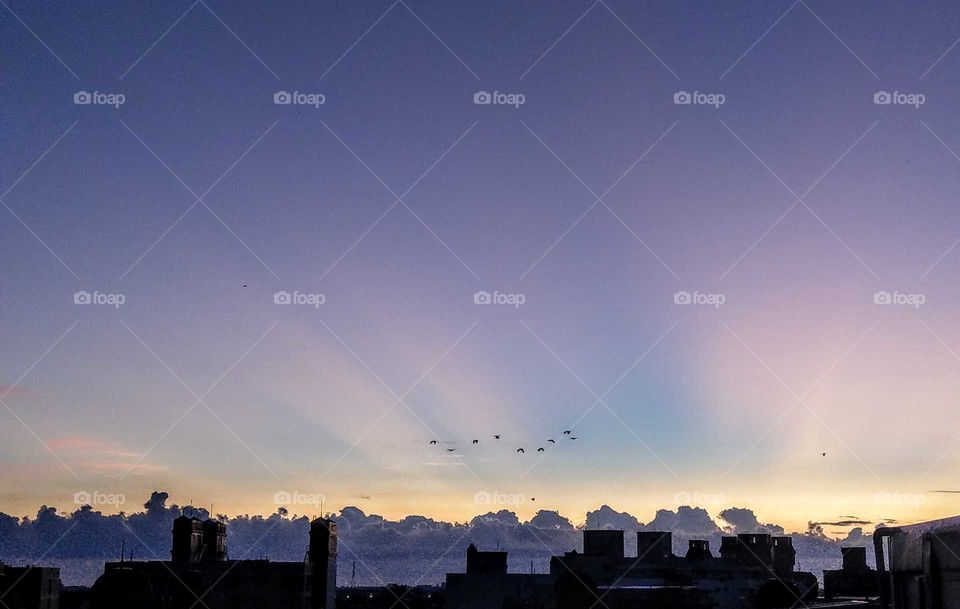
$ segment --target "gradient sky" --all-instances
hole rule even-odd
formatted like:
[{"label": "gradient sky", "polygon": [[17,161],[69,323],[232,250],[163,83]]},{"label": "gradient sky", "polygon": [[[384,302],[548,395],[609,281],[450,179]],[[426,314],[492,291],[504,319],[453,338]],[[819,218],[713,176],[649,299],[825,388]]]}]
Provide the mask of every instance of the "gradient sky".
[{"label": "gradient sky", "polygon": [[[516,508],[524,517],[543,507],[577,518],[603,502],[645,518],[688,497],[712,513],[732,505],[753,507],[761,520],[796,528],[845,515],[916,520],[960,512],[960,496],[928,491],[958,489],[957,398],[960,387],[960,247],[960,157],[960,49],[960,7],[954,3],[828,2],[494,2],[232,3],[202,2],[89,4],[8,2],[0,11],[2,63],[0,113],[0,391],[0,511],[26,515],[44,503],[72,510],[76,491],[121,492],[134,499],[154,489],[225,512],[273,512],[276,491],[324,494],[329,510],[351,504],[390,516],[418,513],[462,521],[491,507],[474,503],[475,492],[517,493],[537,498]],[[276,90],[323,93],[322,107],[274,105]],[[521,307],[474,305],[477,289],[525,295]],[[277,290],[325,294],[319,308],[273,304]],[[478,90],[524,94],[523,107],[473,104]],[[924,94],[922,107],[873,104],[877,90]],[[122,307],[73,304],[77,290],[124,294]],[[72,103],[80,90],[124,94],[121,108]],[[722,93],[722,107],[673,104],[677,91]],[[721,307],[673,304],[680,290],[724,295]],[[922,307],[873,304],[879,290],[925,296]],[[535,448],[570,427],[576,436],[538,459]],[[456,442],[453,456],[427,441]]]}]

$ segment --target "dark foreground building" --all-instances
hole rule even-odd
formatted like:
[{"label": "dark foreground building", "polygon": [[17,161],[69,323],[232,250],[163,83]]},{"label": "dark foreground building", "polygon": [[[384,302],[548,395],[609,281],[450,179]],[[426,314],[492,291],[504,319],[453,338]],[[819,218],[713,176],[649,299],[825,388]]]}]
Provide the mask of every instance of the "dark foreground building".
[{"label": "dark foreground building", "polygon": [[226,525],[216,520],[202,521],[182,516],[174,520],[171,561],[106,562],[104,574],[97,579],[91,591],[90,609],[335,609],[337,538],[336,526],[331,520],[317,519],[310,524],[309,550],[303,562],[273,562],[266,560],[231,560],[227,558]]},{"label": "dark foreground building", "polygon": [[900,527],[886,527],[877,529],[874,534],[874,544],[880,588],[881,609],[951,609],[960,608],[960,516],[946,519]]},{"label": "dark foreground building", "polygon": [[624,556],[624,531],[584,531],[583,553],[573,551],[551,558],[549,575],[507,574],[505,552],[481,552],[471,545],[467,551],[467,573],[447,574],[447,609],[502,609],[506,608],[581,609],[599,608],[610,609],[664,608],[677,609],[766,609],[804,606],[817,600],[818,583],[814,574],[795,571],[795,551],[790,537],[774,537],[764,534],[750,534],[723,538],[719,557],[713,555],[707,540],[691,540],[685,556],[675,556],[672,550],[672,535],[668,532],[637,532],[638,556]]},{"label": "dark foreground building", "polygon": [[30,566],[16,567],[0,564],[0,607],[7,609],[58,609],[61,584],[58,568]]},{"label": "dark foreground building", "polygon": [[824,595],[826,599],[845,598],[868,598],[877,596],[878,582],[876,570],[870,568],[867,563],[867,549],[863,547],[841,547],[842,568],[838,570],[830,570],[824,571]]}]

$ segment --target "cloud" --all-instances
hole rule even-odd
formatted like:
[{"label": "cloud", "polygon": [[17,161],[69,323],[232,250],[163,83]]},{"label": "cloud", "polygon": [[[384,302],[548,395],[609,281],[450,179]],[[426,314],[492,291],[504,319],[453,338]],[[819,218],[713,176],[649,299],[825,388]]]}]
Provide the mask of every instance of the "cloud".
[{"label": "cloud", "polygon": [[[582,547],[581,529],[557,511],[541,510],[523,523],[513,511],[505,509],[476,516],[468,522],[450,523],[415,514],[392,520],[348,506],[331,515],[338,523],[340,538],[339,578],[350,582],[357,563],[357,584],[410,583],[439,583],[447,572],[461,572],[465,567],[465,548],[472,542],[482,549],[508,550],[509,569],[514,572],[529,572],[531,562],[538,572],[547,572],[551,556]],[[44,504],[33,518],[18,518],[0,513],[0,560],[59,565],[65,583],[90,585],[102,571],[102,561],[118,558],[118,540],[125,540],[127,550],[141,559],[161,559],[169,556],[171,521],[182,513],[206,519],[210,515],[206,509],[170,503],[169,493],[155,490],[143,504],[143,511],[124,514],[105,514],[94,507],[78,506],[70,514]],[[702,508],[686,506],[657,512],[649,523],[605,505],[586,514],[587,528],[624,528],[627,555],[635,555],[635,530],[672,530],[675,552],[684,553],[688,539],[708,539],[718,549],[720,535],[733,532],[767,532],[782,535],[782,526],[760,523],[750,508],[731,508],[720,513],[726,526],[722,529]],[[278,561],[301,561],[308,543],[309,518],[280,509],[275,514],[222,516],[228,527],[228,553],[233,557],[256,556]],[[839,563],[839,545],[867,545],[871,535],[858,526],[842,540],[825,537],[819,524],[811,522],[809,531],[793,534],[800,559],[829,559]]]}]

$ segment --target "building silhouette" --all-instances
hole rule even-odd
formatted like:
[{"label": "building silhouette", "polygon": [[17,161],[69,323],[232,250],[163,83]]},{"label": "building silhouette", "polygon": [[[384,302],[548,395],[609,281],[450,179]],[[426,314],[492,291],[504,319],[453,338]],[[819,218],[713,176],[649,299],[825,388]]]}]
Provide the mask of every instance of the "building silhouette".
[{"label": "building silhouette", "polygon": [[90,597],[90,609],[189,609],[196,606],[211,609],[335,609],[336,583],[337,533],[335,522],[325,519],[315,519],[310,526],[309,549],[303,562],[273,562],[266,560],[229,560],[227,553],[227,526],[223,523],[212,519],[204,521],[180,515],[173,523],[170,561],[107,562],[104,567],[104,572],[93,585]]},{"label": "building silhouette", "polygon": [[844,597],[851,598],[869,598],[877,595],[878,585],[877,572],[869,567],[867,563],[867,549],[863,547],[841,547],[842,568],[838,570],[824,570],[824,596],[828,599]]},{"label": "building silhouette", "polygon": [[58,609],[61,584],[59,569],[52,567],[26,566],[18,567],[11,566],[0,563],[0,607],[7,609]]},{"label": "building silhouette", "polygon": [[874,533],[874,547],[878,575],[881,609],[952,609],[960,606],[960,516],[900,527],[880,527]]},{"label": "building silhouette", "polygon": [[548,609],[633,609],[639,607],[668,607],[672,609],[757,609],[798,606],[815,601],[818,595],[818,580],[813,574],[795,571],[795,552],[791,538],[759,534],[748,534],[723,538],[719,556],[714,556],[707,540],[690,540],[685,556],[673,555],[671,532],[637,532],[637,556],[626,557],[624,551],[624,532],[620,530],[588,530],[583,532],[583,552],[572,551],[551,558],[549,574],[531,575],[506,573],[506,552],[482,552],[472,545],[467,549],[467,570],[464,574],[449,573],[446,580],[448,609],[494,609],[534,607]]}]

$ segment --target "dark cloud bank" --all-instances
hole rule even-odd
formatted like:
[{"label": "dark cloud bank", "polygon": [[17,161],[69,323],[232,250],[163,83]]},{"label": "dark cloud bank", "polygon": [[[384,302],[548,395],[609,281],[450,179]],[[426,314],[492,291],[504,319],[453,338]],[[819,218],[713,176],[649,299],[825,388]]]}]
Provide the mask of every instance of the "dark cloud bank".
[{"label": "dark cloud bank", "polygon": [[[730,508],[720,511],[716,521],[702,508],[682,506],[675,511],[659,510],[652,521],[646,524],[626,512],[618,512],[606,505],[587,513],[585,525],[577,526],[555,511],[541,510],[529,521],[521,523],[514,512],[503,510],[478,516],[468,523],[448,523],[413,514],[395,522],[350,506],[331,516],[338,523],[340,535],[339,584],[378,585],[385,583],[439,583],[447,571],[462,571],[465,566],[465,549],[470,542],[483,549],[508,550],[511,572],[547,572],[550,556],[581,547],[582,528],[625,529],[628,556],[635,553],[636,530],[673,530],[674,551],[683,554],[690,538],[710,539],[713,552],[719,548],[721,535],[752,532],[785,534],[783,527],[759,522],[752,509]],[[86,506],[68,514],[43,505],[34,518],[19,518],[0,513],[0,559],[9,564],[43,564],[60,566],[66,585],[89,584],[102,572],[103,561],[118,559],[122,540],[129,554],[136,560],[169,558],[171,521],[183,513],[203,518],[210,516],[205,509],[167,504],[168,493],[155,491],[144,505],[144,511],[130,514],[105,515]],[[287,561],[302,561],[306,549],[309,518],[292,514],[282,508],[272,516],[217,516],[228,523],[228,550],[231,558],[263,558]],[[808,531],[791,533],[798,552],[798,567],[815,572],[838,567],[840,545],[868,545],[870,537],[860,527],[855,528],[843,539],[828,538],[820,523],[810,523]]]}]

